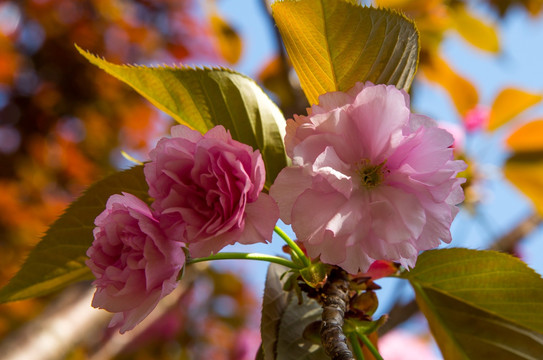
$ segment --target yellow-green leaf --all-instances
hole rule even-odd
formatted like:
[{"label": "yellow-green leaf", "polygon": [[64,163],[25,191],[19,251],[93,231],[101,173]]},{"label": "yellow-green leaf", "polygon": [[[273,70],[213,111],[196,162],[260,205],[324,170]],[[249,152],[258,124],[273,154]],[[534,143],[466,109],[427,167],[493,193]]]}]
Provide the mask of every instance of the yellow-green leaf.
[{"label": "yellow-green leaf", "polygon": [[521,89],[513,88],[505,88],[498,94],[493,103],[490,112],[488,129],[492,131],[496,129],[510,121],[525,110],[541,101],[543,97],[541,94],[527,92]]},{"label": "yellow-green leaf", "polygon": [[516,152],[543,152],[543,119],[537,119],[524,124],[515,130],[509,136],[506,140],[506,143],[510,149]]},{"label": "yellow-green leaf", "polygon": [[273,16],[280,32],[293,65],[300,79],[301,85],[310,103],[314,104],[318,102],[318,96],[327,92],[349,90],[356,82],[371,81],[375,83],[393,84],[400,88],[408,89],[413,79],[417,67],[419,47],[419,36],[414,23],[399,13],[388,10],[363,7],[353,1],[337,0],[285,0],[277,2],[272,5]]},{"label": "yellow-green leaf", "polygon": [[482,50],[494,53],[500,52],[500,43],[498,34],[496,28],[491,24],[483,19],[478,17],[469,11],[464,4],[459,4],[450,8],[450,15],[452,22],[452,24],[458,33],[468,42],[474,46]]},{"label": "yellow-green leaf", "polygon": [[38,244],[31,252],[20,270],[8,284],[0,290],[0,303],[25,299],[45,295],[76,281],[93,278],[91,271],[85,264],[87,249],[92,245],[93,237],[94,219],[104,210],[108,197],[113,194],[119,194],[124,191],[139,197],[143,200],[148,200],[148,186],[143,175],[143,166],[137,166],[131,169],[116,173],[90,186],[84,194],[69,206],[63,215],[55,221]]},{"label": "yellow-green leaf", "polygon": [[443,249],[425,252],[420,256],[414,269],[403,276],[409,280],[415,291],[417,303],[428,320],[432,332],[446,360],[469,359],[538,359],[543,352],[543,281],[542,277],[519,259],[499,252],[462,249]]},{"label": "yellow-green leaf", "polygon": [[234,139],[249,145],[261,151],[266,167],[266,183],[269,188],[278,172],[288,164],[283,141],[285,133],[286,122],[280,110],[252,79],[228,69],[201,69],[185,67],[155,67],[115,65],[78,48],[81,54],[92,63],[129,85],[146,98],[158,108],[174,118],[178,122],[204,133],[215,125],[222,125],[230,131]]},{"label": "yellow-green leaf", "polygon": [[535,208],[540,215],[543,216],[543,152],[534,152],[530,153],[517,153],[509,158],[503,168],[504,175],[508,180],[526,196],[531,200]]}]

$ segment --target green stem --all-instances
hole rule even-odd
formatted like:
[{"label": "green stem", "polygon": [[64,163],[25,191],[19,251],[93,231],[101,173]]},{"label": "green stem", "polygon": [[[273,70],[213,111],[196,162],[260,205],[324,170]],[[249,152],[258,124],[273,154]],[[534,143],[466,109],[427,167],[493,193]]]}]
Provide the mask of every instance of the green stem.
[{"label": "green stem", "polygon": [[356,360],[364,360],[364,357],[362,349],[358,340],[358,337],[356,333],[352,333],[349,337],[349,341],[350,341],[354,356],[355,356]]},{"label": "green stem", "polygon": [[360,339],[372,354],[375,358],[377,360],[384,360],[377,350],[373,344],[366,335],[362,334],[358,334],[358,336]]},{"label": "green stem", "polygon": [[281,257],[268,255],[264,254],[254,253],[240,253],[226,252],[216,254],[206,257],[198,258],[194,258],[187,261],[187,265],[188,265],[200,262],[216,260],[224,260],[237,259],[254,260],[265,261],[275,263],[294,269],[300,269],[296,264],[289,260]]},{"label": "green stem", "polygon": [[302,261],[305,266],[308,267],[311,265],[311,261],[305,255],[298,245],[280,228],[277,226],[275,226],[274,230],[287,244],[294,252],[298,258]]}]

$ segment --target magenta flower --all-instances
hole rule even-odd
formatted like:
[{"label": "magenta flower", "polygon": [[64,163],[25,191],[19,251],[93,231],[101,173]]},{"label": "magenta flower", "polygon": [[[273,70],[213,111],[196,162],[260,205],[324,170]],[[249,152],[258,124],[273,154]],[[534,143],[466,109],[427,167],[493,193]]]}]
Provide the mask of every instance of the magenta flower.
[{"label": "magenta flower", "polygon": [[451,242],[450,225],[458,210],[455,206],[464,199],[460,184],[465,180],[456,178],[456,174],[467,166],[463,161],[453,161],[452,137],[447,131],[437,128],[433,119],[410,113],[408,94],[391,86],[357,83],[349,92],[333,92],[322,95],[309,116],[297,116],[287,122],[286,149],[294,164],[282,170],[269,192],[279,204],[281,219],[292,226],[293,230],[311,257],[319,257],[325,263],[338,265],[350,273],[365,272],[375,260],[397,261],[408,268],[414,266],[419,251],[437,247],[441,240]]},{"label": "magenta flower", "polygon": [[133,328],[145,318],[155,307],[159,301],[176,287],[178,274],[185,262],[185,256],[182,248],[184,244],[168,239],[160,228],[159,223],[153,216],[149,208],[143,201],[128,193],[121,195],[114,195],[109,198],[104,211],[95,219],[94,242],[87,252],[89,258],[86,262],[96,278],[93,284],[97,287],[91,306],[105,309],[115,314],[109,326],[121,325],[120,332],[122,333]]},{"label": "magenta flower", "polygon": [[155,199],[152,206],[160,215],[161,224],[171,236],[188,244],[191,255],[197,257],[208,256],[219,251],[225,246],[237,242],[248,244],[271,240],[274,227],[279,215],[277,205],[271,197],[261,192],[265,181],[265,170],[263,161],[259,151],[255,151],[249,146],[233,140],[230,134],[221,126],[216,126],[203,135],[184,126],[180,125],[172,128],[172,138],[164,138],[159,141],[156,148],[150,152],[151,161],[145,165],[144,172],[150,188],[148,193]]}]

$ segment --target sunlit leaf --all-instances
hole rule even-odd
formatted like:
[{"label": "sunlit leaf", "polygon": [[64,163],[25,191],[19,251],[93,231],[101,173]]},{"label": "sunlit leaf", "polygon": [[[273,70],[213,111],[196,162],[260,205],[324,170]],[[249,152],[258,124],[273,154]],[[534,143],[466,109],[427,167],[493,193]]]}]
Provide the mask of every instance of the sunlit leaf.
[{"label": "sunlit leaf", "polygon": [[7,302],[45,295],[76,281],[93,278],[92,274],[85,264],[87,249],[91,246],[93,239],[94,220],[105,208],[106,202],[110,195],[125,192],[131,193],[143,200],[148,200],[148,186],[143,175],[143,166],[137,166],[131,169],[116,173],[92,185],[83,195],[70,205],[64,214],[52,225],[39,243],[32,251],[20,270],[5,287],[0,290],[0,303]]},{"label": "sunlit leaf", "polygon": [[510,149],[516,152],[543,152],[543,119],[537,119],[524,124],[513,132],[506,140],[506,143]]},{"label": "sunlit leaf", "polygon": [[508,159],[503,168],[504,175],[508,180],[526,196],[531,200],[539,214],[543,216],[543,152],[533,152],[531,153],[517,153]]},{"label": "sunlit leaf", "polygon": [[216,125],[222,125],[230,131],[234,139],[260,150],[266,165],[268,187],[272,184],[278,172],[288,164],[283,142],[286,121],[277,107],[254,81],[247,77],[228,69],[198,69],[186,67],[154,67],[115,65],[78,48],[81,54],[94,64],[132,87],[157,107],[171,116],[180,123],[187,125],[203,133]]},{"label": "sunlit leaf", "polygon": [[393,84],[400,88],[408,89],[413,79],[417,67],[419,37],[414,23],[399,13],[388,10],[362,7],[354,1],[336,0],[304,0],[298,1],[286,0],[277,2],[272,5],[273,15],[291,60],[300,80],[303,89],[310,103],[317,103],[319,95],[332,91],[345,91],[351,88],[356,82],[369,80],[375,83]]},{"label": "sunlit leaf", "polygon": [[415,291],[417,303],[428,320],[431,329],[445,359],[538,359],[543,351],[543,278],[517,258],[499,252],[462,249],[444,249],[424,252],[419,258],[414,269],[403,276],[409,280]]},{"label": "sunlit leaf", "polygon": [[241,56],[242,50],[242,40],[234,28],[216,13],[209,17],[211,29],[216,40],[219,52],[226,61],[231,64],[234,64],[238,62]]},{"label": "sunlit leaf", "polygon": [[[417,15],[431,13],[431,9],[435,9],[437,5],[441,5],[443,0],[374,0],[373,2],[376,7],[383,8],[392,8],[397,9],[411,13],[412,12],[416,13]],[[418,26],[418,20],[424,16],[418,16],[417,21],[417,28]]]},{"label": "sunlit leaf", "polygon": [[445,60],[442,59],[437,56],[433,56],[421,65],[421,71],[427,79],[440,85],[448,92],[457,110],[461,116],[465,116],[467,112],[475,107],[478,103],[478,94],[476,89],[472,83],[454,71]]},{"label": "sunlit leaf", "polygon": [[491,131],[496,129],[510,121],[525,110],[541,101],[543,97],[541,94],[532,93],[516,88],[505,88],[497,95],[492,105],[490,113],[488,129]]},{"label": "sunlit leaf", "polygon": [[450,15],[453,25],[457,32],[468,42],[474,46],[482,50],[494,53],[500,52],[500,42],[496,28],[485,20],[478,17],[468,10],[464,4],[460,4],[455,6],[451,6]]}]

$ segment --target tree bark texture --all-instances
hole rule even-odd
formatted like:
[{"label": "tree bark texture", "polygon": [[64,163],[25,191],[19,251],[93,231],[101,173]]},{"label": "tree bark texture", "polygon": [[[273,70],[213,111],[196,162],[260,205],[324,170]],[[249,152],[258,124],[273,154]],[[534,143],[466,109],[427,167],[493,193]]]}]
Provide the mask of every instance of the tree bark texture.
[{"label": "tree bark texture", "polygon": [[333,360],[354,360],[353,355],[347,344],[347,340],[342,328],[345,314],[348,309],[349,299],[349,282],[344,271],[338,269],[332,271],[323,289],[322,296],[323,309],[321,330],[320,331],[322,343],[326,354]]}]

